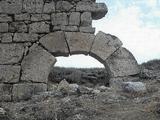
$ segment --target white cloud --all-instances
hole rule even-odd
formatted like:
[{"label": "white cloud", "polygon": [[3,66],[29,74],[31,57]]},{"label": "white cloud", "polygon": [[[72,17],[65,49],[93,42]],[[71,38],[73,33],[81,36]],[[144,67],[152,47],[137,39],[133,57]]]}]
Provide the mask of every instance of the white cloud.
[{"label": "white cloud", "polygon": [[124,44],[124,47],[128,48],[134,55],[138,61],[139,63],[152,59],[156,58],[160,58],[160,46],[159,48],[160,42],[160,28],[153,27],[147,26],[143,26],[142,22],[140,19],[143,13],[142,14],[140,10],[138,7],[134,6],[126,8],[120,8],[120,9],[116,15],[111,17],[111,15],[108,19],[106,18],[100,21],[95,22],[94,26],[96,26],[97,30],[101,30],[107,33],[109,33],[113,34],[117,36],[121,39]]}]

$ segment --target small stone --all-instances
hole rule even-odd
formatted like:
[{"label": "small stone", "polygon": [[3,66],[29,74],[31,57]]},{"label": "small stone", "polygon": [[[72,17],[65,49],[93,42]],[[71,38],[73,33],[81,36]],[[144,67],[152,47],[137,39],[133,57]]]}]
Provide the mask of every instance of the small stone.
[{"label": "small stone", "polygon": [[89,27],[81,27],[79,28],[80,32],[81,32],[94,34],[95,32],[95,28]]},{"label": "small stone", "polygon": [[43,11],[44,1],[42,0],[23,0],[23,12],[32,13],[42,13]]},{"label": "small stone", "polygon": [[2,32],[8,32],[8,23],[0,23],[0,32],[4,33]]},{"label": "small stone", "polygon": [[0,35],[1,37],[2,44],[3,43],[8,43],[12,42],[12,39],[13,33],[5,33]]},{"label": "small stone", "polygon": [[79,26],[80,24],[80,13],[78,12],[73,12],[70,14],[69,21],[69,25],[75,25]]},{"label": "small stone", "polygon": [[7,102],[11,101],[12,91],[12,85],[10,84],[0,84],[0,102]]},{"label": "small stone", "polygon": [[90,12],[85,12],[81,14],[81,26],[87,27],[85,26],[91,26],[92,24],[92,17]]},{"label": "small stone", "polygon": [[15,21],[29,21],[30,19],[30,14],[26,13],[22,14],[16,14],[15,17]]},{"label": "small stone", "polygon": [[38,40],[38,34],[30,33],[15,33],[14,36],[13,41],[16,42],[34,42]]},{"label": "small stone", "polygon": [[72,4],[67,1],[58,1],[56,5],[56,10],[59,11],[68,11],[74,6]]},{"label": "small stone", "polygon": [[52,25],[68,25],[68,18],[66,13],[55,13],[57,14],[53,13],[51,16]]},{"label": "small stone", "polygon": [[70,32],[77,32],[78,31],[78,27],[76,26],[61,26],[61,30],[63,31]]},{"label": "small stone", "polygon": [[0,115],[5,115],[6,113],[6,111],[2,108],[0,108]]},{"label": "small stone", "polygon": [[19,81],[20,75],[20,69],[21,67],[17,65],[18,66],[14,65],[0,65],[0,82],[7,83],[17,83]]},{"label": "small stone", "polygon": [[51,19],[50,15],[46,14],[32,14],[31,17],[31,21],[49,21]]},{"label": "small stone", "polygon": [[12,20],[13,19],[9,16],[5,14],[0,14],[0,22],[11,22]]},{"label": "small stone", "polygon": [[23,22],[13,22],[9,24],[9,32],[27,32],[28,30],[27,29],[27,25]]},{"label": "small stone", "polygon": [[55,2],[51,1],[53,2],[47,3],[45,3],[44,6],[43,13],[51,13],[55,12]]},{"label": "small stone", "polygon": [[142,93],[146,92],[146,87],[144,83],[140,82],[123,82],[122,84],[122,88],[124,92],[131,93]]},{"label": "small stone", "polygon": [[96,89],[91,92],[94,94],[98,94],[102,91]]},{"label": "small stone", "polygon": [[29,32],[32,33],[48,33],[50,31],[50,27],[49,24],[44,23],[46,22],[35,22],[37,23],[33,23],[29,25]]},{"label": "small stone", "polygon": [[0,44],[0,64],[12,64],[19,63],[22,58],[22,57],[24,53],[24,48],[23,44]]}]

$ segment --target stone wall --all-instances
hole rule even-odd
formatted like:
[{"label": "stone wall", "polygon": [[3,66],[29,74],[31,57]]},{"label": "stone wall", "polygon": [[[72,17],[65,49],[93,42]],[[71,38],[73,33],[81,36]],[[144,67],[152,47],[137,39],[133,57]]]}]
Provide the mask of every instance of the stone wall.
[{"label": "stone wall", "polygon": [[66,56],[74,54],[82,54],[89,55],[94,57],[105,65],[107,70],[109,71],[112,78],[115,77],[133,75],[138,74],[139,71],[137,63],[134,57],[129,51],[122,47],[121,41],[116,37],[112,35],[100,32],[96,35],[94,35],[95,30],[92,26],[92,20],[100,19],[105,16],[108,10],[104,3],[95,3],[95,0],[0,0],[0,101],[14,101],[25,100],[29,99],[32,95],[38,92],[47,91],[47,87],[48,77],[50,71],[50,67],[56,62],[56,56]]}]

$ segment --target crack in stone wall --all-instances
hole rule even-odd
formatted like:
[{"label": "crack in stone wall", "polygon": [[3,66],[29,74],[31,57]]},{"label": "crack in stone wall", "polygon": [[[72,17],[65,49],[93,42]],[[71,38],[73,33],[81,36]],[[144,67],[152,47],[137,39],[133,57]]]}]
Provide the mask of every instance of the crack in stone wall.
[{"label": "crack in stone wall", "polygon": [[0,101],[13,101],[26,100],[30,98],[34,94],[47,90],[47,84],[50,68],[56,61],[55,57],[60,56],[68,56],[74,54],[82,54],[89,55],[95,58],[101,62],[106,68],[110,74],[111,78],[127,76],[131,75],[135,75],[139,73],[138,65],[134,57],[129,51],[122,47],[121,41],[116,37],[112,35],[100,32],[94,35],[95,30],[92,26],[92,20],[96,20],[100,19],[104,17],[108,11],[107,6],[103,3],[96,3],[95,0],[0,0]]}]

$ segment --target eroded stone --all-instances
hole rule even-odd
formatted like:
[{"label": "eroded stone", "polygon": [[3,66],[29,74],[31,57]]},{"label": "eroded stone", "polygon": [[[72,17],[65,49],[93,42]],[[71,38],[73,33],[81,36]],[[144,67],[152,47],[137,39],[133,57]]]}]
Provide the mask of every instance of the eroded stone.
[{"label": "eroded stone", "polygon": [[0,101],[2,102],[3,101],[8,102],[12,100],[12,85],[8,84],[0,84]]},{"label": "eroded stone", "polygon": [[137,62],[134,57],[128,50],[124,48],[121,48],[118,50],[107,59],[106,62],[108,64],[110,71],[111,69],[111,74],[113,77],[124,76],[135,75],[139,73],[139,67]]},{"label": "eroded stone", "polygon": [[23,81],[27,81],[38,82],[41,83],[39,82],[46,83],[48,81],[48,77],[50,70],[51,65],[53,65],[56,61],[55,57],[53,56],[41,47],[36,44],[35,44],[30,48],[29,53],[27,56],[25,56],[22,62],[22,75],[21,80]]},{"label": "eroded stone", "polygon": [[10,64],[19,63],[22,58],[22,57],[24,53],[24,48],[23,44],[0,44],[0,64]]},{"label": "eroded stone", "polygon": [[22,83],[24,84],[20,83],[22,84],[17,84],[13,85],[13,91],[12,89],[13,96],[13,100],[16,101],[23,100],[27,100],[31,98],[31,96],[40,92],[44,92],[47,91],[47,85],[42,83]]},{"label": "eroded stone", "polygon": [[69,54],[69,52],[66,41],[65,40],[65,36],[64,32],[60,31],[56,32],[48,34],[40,39],[40,43],[47,49],[55,55],[53,56],[65,55],[63,56],[68,56]]},{"label": "eroded stone", "polygon": [[91,50],[90,53],[90,55],[96,58],[101,61],[104,61],[112,54],[118,49],[122,46],[122,42],[116,37],[109,34],[106,34],[102,32],[99,32],[96,36]]},{"label": "eroded stone", "polygon": [[50,31],[50,27],[48,23],[47,25],[45,22],[36,22],[29,25],[29,31],[32,33],[48,33]]},{"label": "eroded stone", "polygon": [[14,36],[13,41],[16,42],[33,42],[38,40],[38,34],[30,33],[15,33]]},{"label": "eroded stone", "polygon": [[68,43],[71,55],[72,54],[86,54],[86,56],[89,52],[91,48],[93,41],[95,37],[95,35],[86,33],[76,32],[67,32],[65,33],[66,35],[66,39]]},{"label": "eroded stone", "polygon": [[51,16],[52,25],[68,25],[68,18],[66,13],[53,13]]}]

